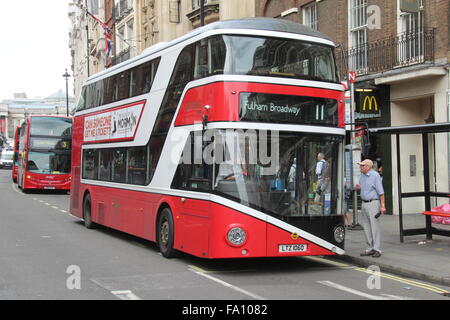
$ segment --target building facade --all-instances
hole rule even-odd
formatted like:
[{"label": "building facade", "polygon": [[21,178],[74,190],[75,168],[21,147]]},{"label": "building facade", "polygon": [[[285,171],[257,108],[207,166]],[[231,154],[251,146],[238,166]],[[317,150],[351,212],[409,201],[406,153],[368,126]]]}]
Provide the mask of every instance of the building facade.
[{"label": "building facade", "polygon": [[[83,83],[87,77],[137,55],[150,46],[163,42],[167,42],[183,35],[196,28],[201,26],[200,0],[73,0],[69,5],[69,15],[72,27],[69,35],[72,58],[72,71],[74,78],[74,96],[78,97]],[[204,12],[203,19],[205,24],[220,20],[224,20],[256,16],[255,0],[204,0]],[[111,43],[111,54],[107,54],[107,47],[108,43],[104,25],[107,26]]]},{"label": "building facade", "polygon": [[[355,85],[355,122],[366,122],[371,128],[393,126],[415,125],[450,121],[450,2],[446,0],[330,0],[313,1],[309,0],[257,0],[256,5],[256,15],[286,19],[306,24],[329,36],[337,45],[336,56],[340,69],[341,79],[348,78],[348,71],[356,71],[357,79]],[[384,181],[390,212],[398,213],[397,175],[396,142],[394,137],[386,136],[380,137],[372,136],[372,146],[366,156],[383,165]],[[402,192],[423,191],[423,170],[421,137],[417,135],[402,136],[400,149],[402,168]],[[432,178],[431,184],[435,192],[446,192],[450,189],[449,172],[449,150],[450,142],[448,134],[436,134],[430,142],[431,150]],[[403,213],[417,213],[424,209],[423,198],[403,199]],[[441,204],[440,200],[436,200],[432,205]]]}]

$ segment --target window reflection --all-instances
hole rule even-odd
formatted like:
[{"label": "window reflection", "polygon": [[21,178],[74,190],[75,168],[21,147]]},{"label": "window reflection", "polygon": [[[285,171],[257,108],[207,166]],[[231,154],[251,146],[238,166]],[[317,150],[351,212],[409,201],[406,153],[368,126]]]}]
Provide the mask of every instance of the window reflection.
[{"label": "window reflection", "polygon": [[264,76],[285,77],[310,80],[336,82],[338,81],[337,72],[334,59],[333,48],[325,45],[289,39],[236,36],[223,36],[224,40],[231,49],[231,57],[233,63],[227,63],[230,67],[226,72],[232,74],[244,74]]},{"label": "window reflection", "polygon": [[[243,204],[257,207],[264,211],[283,216],[304,215],[328,215],[336,213],[337,183],[337,164],[338,146],[341,140],[337,137],[328,137],[317,135],[307,135],[295,133],[284,133],[280,132],[278,136],[270,135],[265,136],[258,132],[258,143],[242,143],[236,144],[237,139],[231,140],[226,137],[224,146],[227,152],[234,149],[237,155],[234,159],[227,159],[217,165],[215,170],[217,179],[214,185],[214,190],[219,193]],[[316,165],[316,156],[319,151],[327,155],[327,169],[324,173],[323,191],[319,199],[315,199],[315,193],[318,183],[318,178],[315,171]],[[267,156],[271,159],[270,163],[263,163],[261,148],[271,151]],[[277,150],[272,147],[277,145]],[[257,160],[252,162],[252,158]]]},{"label": "window reflection", "polygon": [[[213,159],[202,159],[202,162],[195,162],[194,156],[196,147],[192,136],[186,143],[183,155],[187,155],[179,165],[172,184],[173,188],[204,192],[212,192],[264,212],[277,216],[316,216],[337,214],[338,180],[338,151],[343,137],[317,134],[289,133],[274,131],[252,130],[217,130],[212,133],[207,131],[207,135],[211,137],[206,144],[204,139],[202,149],[215,150],[204,154],[212,154]],[[317,199],[315,194],[319,184],[319,178],[316,171],[318,153],[324,153],[327,164],[322,174],[323,178],[322,191]]]}]

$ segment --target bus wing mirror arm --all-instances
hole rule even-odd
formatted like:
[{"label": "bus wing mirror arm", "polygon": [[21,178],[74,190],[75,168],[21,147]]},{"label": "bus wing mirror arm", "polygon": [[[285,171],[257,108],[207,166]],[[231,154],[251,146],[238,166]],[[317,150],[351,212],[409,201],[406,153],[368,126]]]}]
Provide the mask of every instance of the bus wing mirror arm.
[{"label": "bus wing mirror arm", "polygon": [[208,113],[211,108],[211,106],[210,105],[206,105],[204,106],[205,112],[202,117],[202,120],[203,130],[205,130],[208,122]]}]

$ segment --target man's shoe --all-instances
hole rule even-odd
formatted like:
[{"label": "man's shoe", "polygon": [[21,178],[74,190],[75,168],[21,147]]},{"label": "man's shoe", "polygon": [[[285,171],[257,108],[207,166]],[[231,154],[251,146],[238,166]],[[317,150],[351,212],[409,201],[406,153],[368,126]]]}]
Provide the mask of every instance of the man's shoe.
[{"label": "man's shoe", "polygon": [[381,253],[377,251],[375,251],[375,252],[372,256],[372,257],[377,258],[381,256]]},{"label": "man's shoe", "polygon": [[360,254],[360,256],[372,256],[377,252],[374,250],[369,250],[371,251],[366,251]]}]

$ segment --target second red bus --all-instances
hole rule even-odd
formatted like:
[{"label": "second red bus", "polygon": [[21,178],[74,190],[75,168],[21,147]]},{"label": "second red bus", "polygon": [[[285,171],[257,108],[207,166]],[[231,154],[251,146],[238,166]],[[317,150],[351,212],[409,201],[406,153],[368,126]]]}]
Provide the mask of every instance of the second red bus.
[{"label": "second red bus", "polygon": [[30,116],[25,120],[20,129],[20,137],[18,157],[18,185],[23,191],[35,189],[48,190],[70,190],[71,172],[71,155],[72,133],[72,119],[68,117],[58,116]]}]

